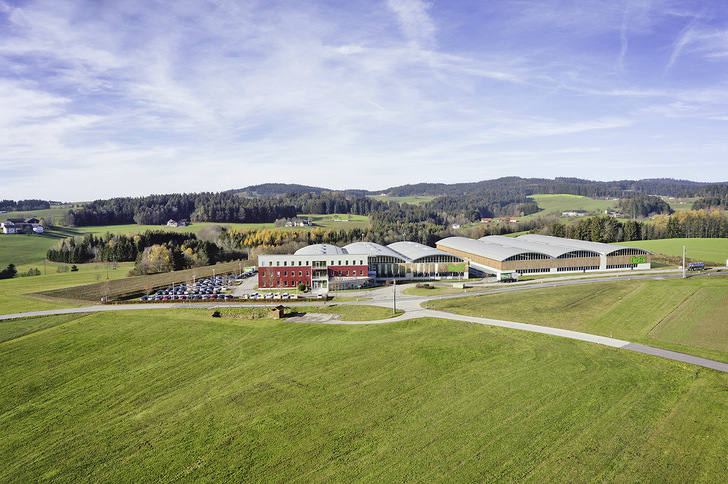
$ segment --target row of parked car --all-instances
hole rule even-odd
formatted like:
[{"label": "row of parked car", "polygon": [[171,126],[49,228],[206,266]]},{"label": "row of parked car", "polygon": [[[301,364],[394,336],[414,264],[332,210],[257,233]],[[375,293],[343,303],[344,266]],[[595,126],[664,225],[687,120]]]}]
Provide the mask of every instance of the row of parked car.
[{"label": "row of parked car", "polygon": [[143,301],[195,300],[227,300],[235,298],[232,294],[222,294],[229,290],[232,285],[237,283],[243,279],[254,276],[257,272],[257,268],[248,268],[244,273],[234,276],[216,276],[200,279],[191,284],[182,283],[158,290],[153,294],[143,296],[139,299]]},{"label": "row of parked car", "polygon": [[179,295],[174,294],[172,295],[161,295],[153,294],[155,295],[143,296],[139,299],[143,301],[159,301],[182,300],[226,300],[235,299],[236,297],[230,294],[193,294],[187,295],[183,294]]}]

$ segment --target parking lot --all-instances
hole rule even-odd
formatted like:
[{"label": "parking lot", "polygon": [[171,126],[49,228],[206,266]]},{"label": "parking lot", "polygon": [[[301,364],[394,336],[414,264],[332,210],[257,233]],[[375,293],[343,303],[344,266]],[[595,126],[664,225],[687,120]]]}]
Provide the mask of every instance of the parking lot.
[{"label": "parking lot", "polygon": [[241,274],[237,275],[220,275],[197,280],[190,284],[182,283],[158,290],[151,294],[143,296],[139,300],[151,302],[158,301],[215,300],[220,300],[245,299],[244,294],[234,294],[232,290],[247,282],[252,283],[252,288],[255,285],[257,270],[253,268]]}]

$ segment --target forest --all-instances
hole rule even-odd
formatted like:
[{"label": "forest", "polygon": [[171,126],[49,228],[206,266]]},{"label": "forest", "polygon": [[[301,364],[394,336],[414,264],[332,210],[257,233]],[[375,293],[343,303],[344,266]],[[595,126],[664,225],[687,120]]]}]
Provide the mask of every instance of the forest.
[{"label": "forest", "polygon": [[228,193],[199,193],[197,194],[182,194],[154,195],[136,198],[123,197],[93,201],[77,209],[70,210],[64,217],[64,224],[71,226],[86,226],[127,224],[150,225],[162,225],[171,219],[177,220],[184,219],[196,222],[256,223],[271,222],[278,218],[294,217],[296,213],[295,207],[274,199],[262,199],[244,198]]},{"label": "forest", "polygon": [[592,217],[579,220],[576,224],[568,225],[557,222],[544,225],[541,229],[532,230],[533,233],[606,243],[615,243],[642,240],[650,240],[672,238],[728,238],[728,215],[723,211],[687,210],[675,212],[671,215],[657,215],[651,223],[629,220],[623,222],[613,217],[607,216]]},{"label": "forest", "polygon": [[0,200],[0,211],[9,212],[28,211],[50,209],[50,201],[32,199],[15,201],[5,199],[7,200]]},{"label": "forest", "polygon": [[48,250],[46,256],[49,261],[68,263],[82,263],[94,261],[120,262],[136,261],[134,274],[144,274],[174,270],[179,270],[213,264],[220,261],[242,258],[244,254],[233,251],[225,251],[212,241],[198,239],[195,234],[160,231],[147,231],[143,233],[116,235],[108,233],[101,237],[97,237],[91,234],[81,237],[71,237],[60,240],[56,247]]}]

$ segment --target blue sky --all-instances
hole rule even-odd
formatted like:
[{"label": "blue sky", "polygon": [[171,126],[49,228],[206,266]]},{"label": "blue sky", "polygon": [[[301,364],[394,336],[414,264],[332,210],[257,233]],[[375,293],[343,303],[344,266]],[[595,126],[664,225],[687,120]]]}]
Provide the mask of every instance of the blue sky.
[{"label": "blue sky", "polygon": [[504,176],[543,177],[571,176],[599,180],[667,177],[700,181],[728,181],[728,1],[457,0],[282,1],[270,0],[126,0],[0,1],[0,178],[3,182],[0,198],[45,198],[68,201],[157,193],[219,191],[273,181],[339,188],[379,189],[408,183],[483,180]]}]

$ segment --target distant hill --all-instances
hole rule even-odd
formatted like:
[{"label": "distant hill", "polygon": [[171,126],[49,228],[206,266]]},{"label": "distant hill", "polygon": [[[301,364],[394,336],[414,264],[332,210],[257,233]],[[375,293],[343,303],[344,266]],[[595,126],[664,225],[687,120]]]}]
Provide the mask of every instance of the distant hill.
[{"label": "distant hill", "polygon": [[258,198],[263,197],[272,197],[292,192],[297,193],[316,193],[317,195],[329,190],[325,188],[295,184],[273,183],[267,183],[265,184],[254,185],[243,188],[231,190],[232,193],[242,196],[249,197],[254,197]]},{"label": "distant hill", "polygon": [[528,195],[537,194],[570,194],[594,197],[620,197],[626,192],[634,192],[649,195],[660,195],[680,197],[711,196],[712,192],[711,188],[724,184],[696,182],[686,180],[660,179],[627,180],[602,182],[573,178],[558,178],[553,179],[508,177],[474,182],[448,184],[438,183],[423,183],[398,186],[375,192],[395,197],[414,196],[451,196],[466,195],[483,191],[506,190],[517,190]]},{"label": "distant hill", "polygon": [[448,184],[440,183],[421,183],[396,186],[381,190],[350,189],[342,190],[294,184],[270,183],[250,186],[229,192],[247,197],[260,198],[276,197],[290,193],[314,193],[318,195],[325,192],[337,192],[349,195],[361,196],[385,194],[392,197],[427,196],[431,197],[467,195],[485,191],[517,191],[526,195],[539,194],[571,194],[592,197],[613,197],[618,198],[629,192],[642,194],[681,197],[710,197],[721,196],[728,182],[710,183],[664,178],[610,181],[594,181],[576,178],[560,177],[553,179],[508,177],[498,179]]},{"label": "distant hill", "polygon": [[230,190],[231,193],[246,197],[264,198],[284,195],[288,193],[314,193],[318,195],[325,192],[339,192],[359,196],[365,196],[370,195],[370,191],[361,189],[334,190],[334,189],[295,184],[275,183],[268,183],[264,184],[254,185],[239,189]]}]

